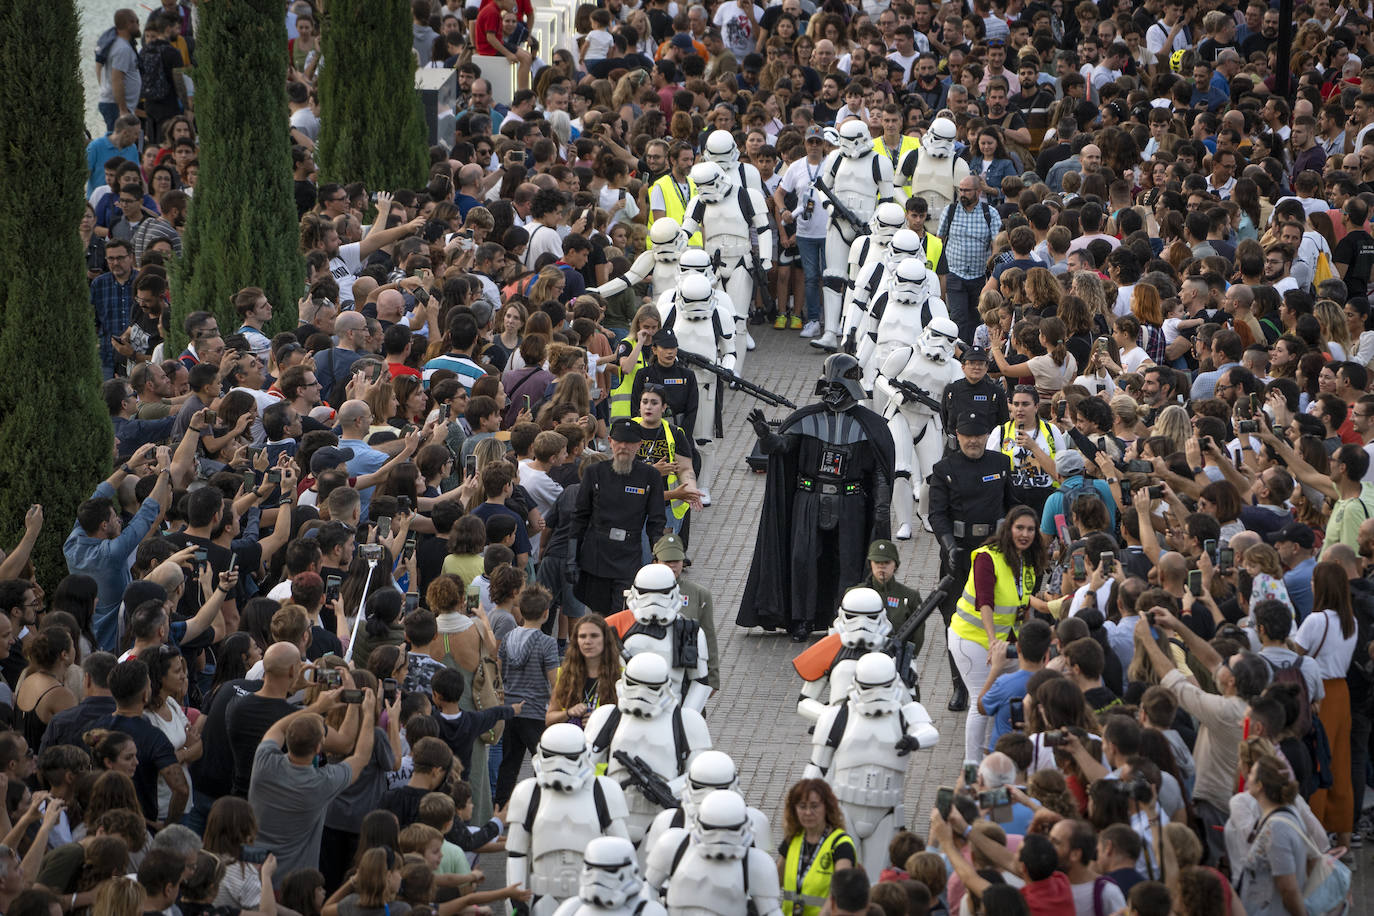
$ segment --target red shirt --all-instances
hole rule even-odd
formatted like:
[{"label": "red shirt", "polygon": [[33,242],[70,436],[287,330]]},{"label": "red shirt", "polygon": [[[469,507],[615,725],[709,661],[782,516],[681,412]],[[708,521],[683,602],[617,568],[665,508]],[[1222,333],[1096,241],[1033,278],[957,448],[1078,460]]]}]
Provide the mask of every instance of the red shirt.
[{"label": "red shirt", "polygon": [[403,375],[412,376],[418,378],[423,378],[421,372],[402,363],[397,363],[387,362],[386,364],[392,378]]},{"label": "red shirt", "polygon": [[486,36],[488,32],[494,33],[499,39],[502,33],[501,20],[501,9],[496,2],[490,2],[481,7],[476,18],[474,29],[475,38],[474,43],[477,55],[486,56],[500,56],[500,52],[492,46]]},{"label": "red shirt", "polygon": [[1030,882],[1020,889],[1032,916],[1062,916],[1075,910],[1072,888],[1067,877],[1063,872],[1056,871],[1048,878],[1040,881]]}]

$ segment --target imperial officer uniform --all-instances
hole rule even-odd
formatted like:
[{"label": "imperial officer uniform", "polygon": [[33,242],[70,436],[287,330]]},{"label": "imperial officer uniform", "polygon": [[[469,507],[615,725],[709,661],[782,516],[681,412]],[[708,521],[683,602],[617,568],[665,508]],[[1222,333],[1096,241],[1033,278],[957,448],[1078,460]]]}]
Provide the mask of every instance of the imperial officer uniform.
[{"label": "imperial officer uniform", "polygon": [[[989,431],[1010,420],[1010,414],[1005,389],[1001,382],[984,375],[978,382],[972,383],[966,378],[957,379],[946,386],[942,398],[942,423],[947,433],[955,428],[960,419],[975,413],[988,424]],[[960,356],[961,363],[980,362],[986,363],[990,360],[987,350],[981,347],[968,347]],[[955,450],[956,446],[951,438],[947,443],[947,450]]]},{"label": "imperial officer uniform", "polygon": [[[921,605],[921,593],[899,582],[896,573],[901,566],[897,546],[890,540],[880,539],[873,542],[869,548],[867,558],[871,562],[893,562],[895,566],[893,576],[885,582],[880,582],[872,572],[871,564],[869,573],[854,588],[864,587],[874,590],[883,600],[884,611],[894,634]],[[906,641],[912,648],[912,657],[919,657],[924,642],[925,624],[921,623]],[[919,702],[919,688],[916,697]]]},{"label": "imperial officer uniform", "polygon": [[[646,386],[656,385],[663,396],[666,408],[665,417],[671,417],[673,424],[679,426],[691,437],[696,426],[699,396],[696,377],[692,369],[676,359],[671,366],[665,367],[655,358],[647,362],[635,376],[632,385],[631,414],[638,416],[640,397]],[[675,332],[670,328],[663,328],[655,334],[652,343],[655,350],[670,349],[675,351],[679,348]]]},{"label": "imperial officer uniform", "polygon": [[[959,416],[956,431],[961,438],[960,445],[934,466],[930,481],[931,509],[929,519],[934,533],[941,546],[941,577],[952,575],[957,583],[966,581],[970,568],[970,553],[992,536],[1008,511],[1017,504],[1012,488],[1011,461],[1005,453],[986,449],[986,441],[993,427],[981,413],[967,412]],[[955,688],[949,707],[953,712],[966,709],[969,685],[964,685],[951,656],[949,660]],[[942,604],[941,613],[947,626],[953,615],[960,592],[955,588]],[[979,456],[971,458],[965,447]]]},{"label": "imperial officer uniform", "polygon": [[[573,561],[569,573],[575,578],[574,595],[591,610],[604,615],[624,608],[624,590],[631,586],[636,574],[643,564],[642,543],[644,535],[653,543],[663,535],[665,528],[664,484],[662,475],[650,465],[634,459],[627,474],[616,473],[613,460],[589,465],[582,478],[570,534]],[[630,419],[620,419],[612,424],[610,439],[626,443],[639,443],[643,437],[640,425]]]}]

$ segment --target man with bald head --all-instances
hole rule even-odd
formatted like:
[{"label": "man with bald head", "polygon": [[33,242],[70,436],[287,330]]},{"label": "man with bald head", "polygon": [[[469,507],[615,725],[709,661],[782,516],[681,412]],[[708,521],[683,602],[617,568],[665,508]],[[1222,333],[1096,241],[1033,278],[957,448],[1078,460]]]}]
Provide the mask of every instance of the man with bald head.
[{"label": "man with bald head", "polygon": [[[392,454],[372,447],[364,441],[370,427],[375,423],[385,422],[386,418],[376,418],[366,400],[352,399],[344,402],[337,411],[336,420],[341,428],[340,448],[352,452],[352,457],[346,460],[349,476],[356,478],[364,478],[379,471],[392,460]],[[403,461],[417,451],[420,445],[420,435],[417,430],[409,435],[388,445]],[[360,518],[366,519],[371,496],[376,485],[358,488],[361,499]]]},{"label": "man with bald head", "polygon": [[485,174],[483,167],[475,163],[470,163],[461,167],[457,173],[457,181],[458,187],[455,202],[464,221],[472,208],[483,205],[478,195],[481,190],[480,186]]},{"label": "man with bald head", "polygon": [[829,40],[823,38],[816,42],[812,52],[811,65],[818,75],[823,79],[832,69],[837,57],[834,44]]},{"label": "man with bald head", "polygon": [[385,289],[378,295],[376,305],[376,316],[384,329],[401,322],[405,314],[405,297],[398,289]]},{"label": "man with bald head", "polygon": [[[334,323],[337,345],[315,354],[316,376],[321,386],[321,396],[331,404],[338,404],[341,399],[342,390],[351,375],[350,368],[367,351],[368,331],[366,318],[357,311],[346,311],[339,314]],[[354,283],[357,288],[367,278],[360,278]]]},{"label": "man with bald head", "polygon": [[297,689],[295,683],[302,667],[302,655],[297,647],[289,643],[274,643],[264,652],[262,685],[256,692],[240,697],[227,708],[226,723],[233,759],[232,794],[247,797],[254,755],[263,736],[274,723],[298,709],[287,698]]}]

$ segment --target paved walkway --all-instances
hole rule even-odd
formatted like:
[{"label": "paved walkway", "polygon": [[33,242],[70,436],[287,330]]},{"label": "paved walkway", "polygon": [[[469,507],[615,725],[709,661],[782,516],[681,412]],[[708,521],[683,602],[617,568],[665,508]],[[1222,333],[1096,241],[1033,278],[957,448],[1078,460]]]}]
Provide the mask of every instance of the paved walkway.
[{"label": "paved walkway", "polygon": [[[756,441],[744,415],[761,402],[741,393],[730,393],[725,408],[726,441],[716,449],[725,466],[717,473],[712,491],[713,504],[693,518],[687,576],[711,589],[714,598],[721,662],[722,687],[706,709],[715,747],[731,754],[739,767],[745,798],[775,820],[775,833],[781,827],[781,805],[788,787],[800,777],[811,753],[807,722],[796,713],[795,706],[801,682],[789,662],[802,648],[784,635],[737,627],[734,621],[752,557],[765,476],[753,473],[743,461]],[[911,753],[906,792],[906,824],[924,834],[938,784],[952,784],[962,760],[962,715],[946,711],[950,687],[941,626],[926,627],[926,644],[920,660],[922,695],[942,738],[934,749]],[[750,380],[801,405],[811,403],[824,354],[810,346],[793,331],[777,331],[767,326],[752,328],[758,346],[745,364]],[[919,531],[911,541],[899,542],[902,558],[898,574],[901,581],[926,593],[938,581],[938,548],[932,536]],[[786,409],[764,408],[771,419],[786,416]]]}]

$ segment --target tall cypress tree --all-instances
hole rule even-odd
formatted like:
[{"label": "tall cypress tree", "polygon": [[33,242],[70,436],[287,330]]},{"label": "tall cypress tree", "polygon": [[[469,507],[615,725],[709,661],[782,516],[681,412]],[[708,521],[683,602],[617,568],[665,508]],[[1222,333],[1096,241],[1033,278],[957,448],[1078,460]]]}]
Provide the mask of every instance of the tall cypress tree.
[{"label": "tall cypress tree", "polygon": [[429,170],[424,117],[414,84],[416,64],[412,48],[411,12],[408,0],[329,0],[322,32],[322,71],[318,80],[322,123],[318,160],[322,181],[363,182],[370,191],[423,187]]},{"label": "tall cypress tree", "polygon": [[287,42],[281,0],[218,0],[200,5],[195,78],[200,171],[183,241],[183,256],[173,269],[172,348],[185,345],[182,321],[191,311],[206,310],[216,314],[221,331],[227,334],[241,325],[230,298],[243,287],[261,287],[274,307],[274,317],[267,331],[293,330],[297,324],[297,301],[304,288],[304,265],[298,251],[299,230],[294,201],[288,107],[286,102]]},{"label": "tall cypress tree", "polygon": [[4,138],[0,145],[0,307],[0,543],[9,549],[20,539],[27,509],[36,502],[44,507],[45,523],[33,556],[39,578],[50,588],[67,572],[60,549],[80,503],[110,471],[113,433],[109,416],[100,395],[101,377],[82,246],[77,229],[83,214],[85,177],[82,87],[78,72],[78,21],[73,0],[10,0],[0,5],[0,110],[4,110]]}]

